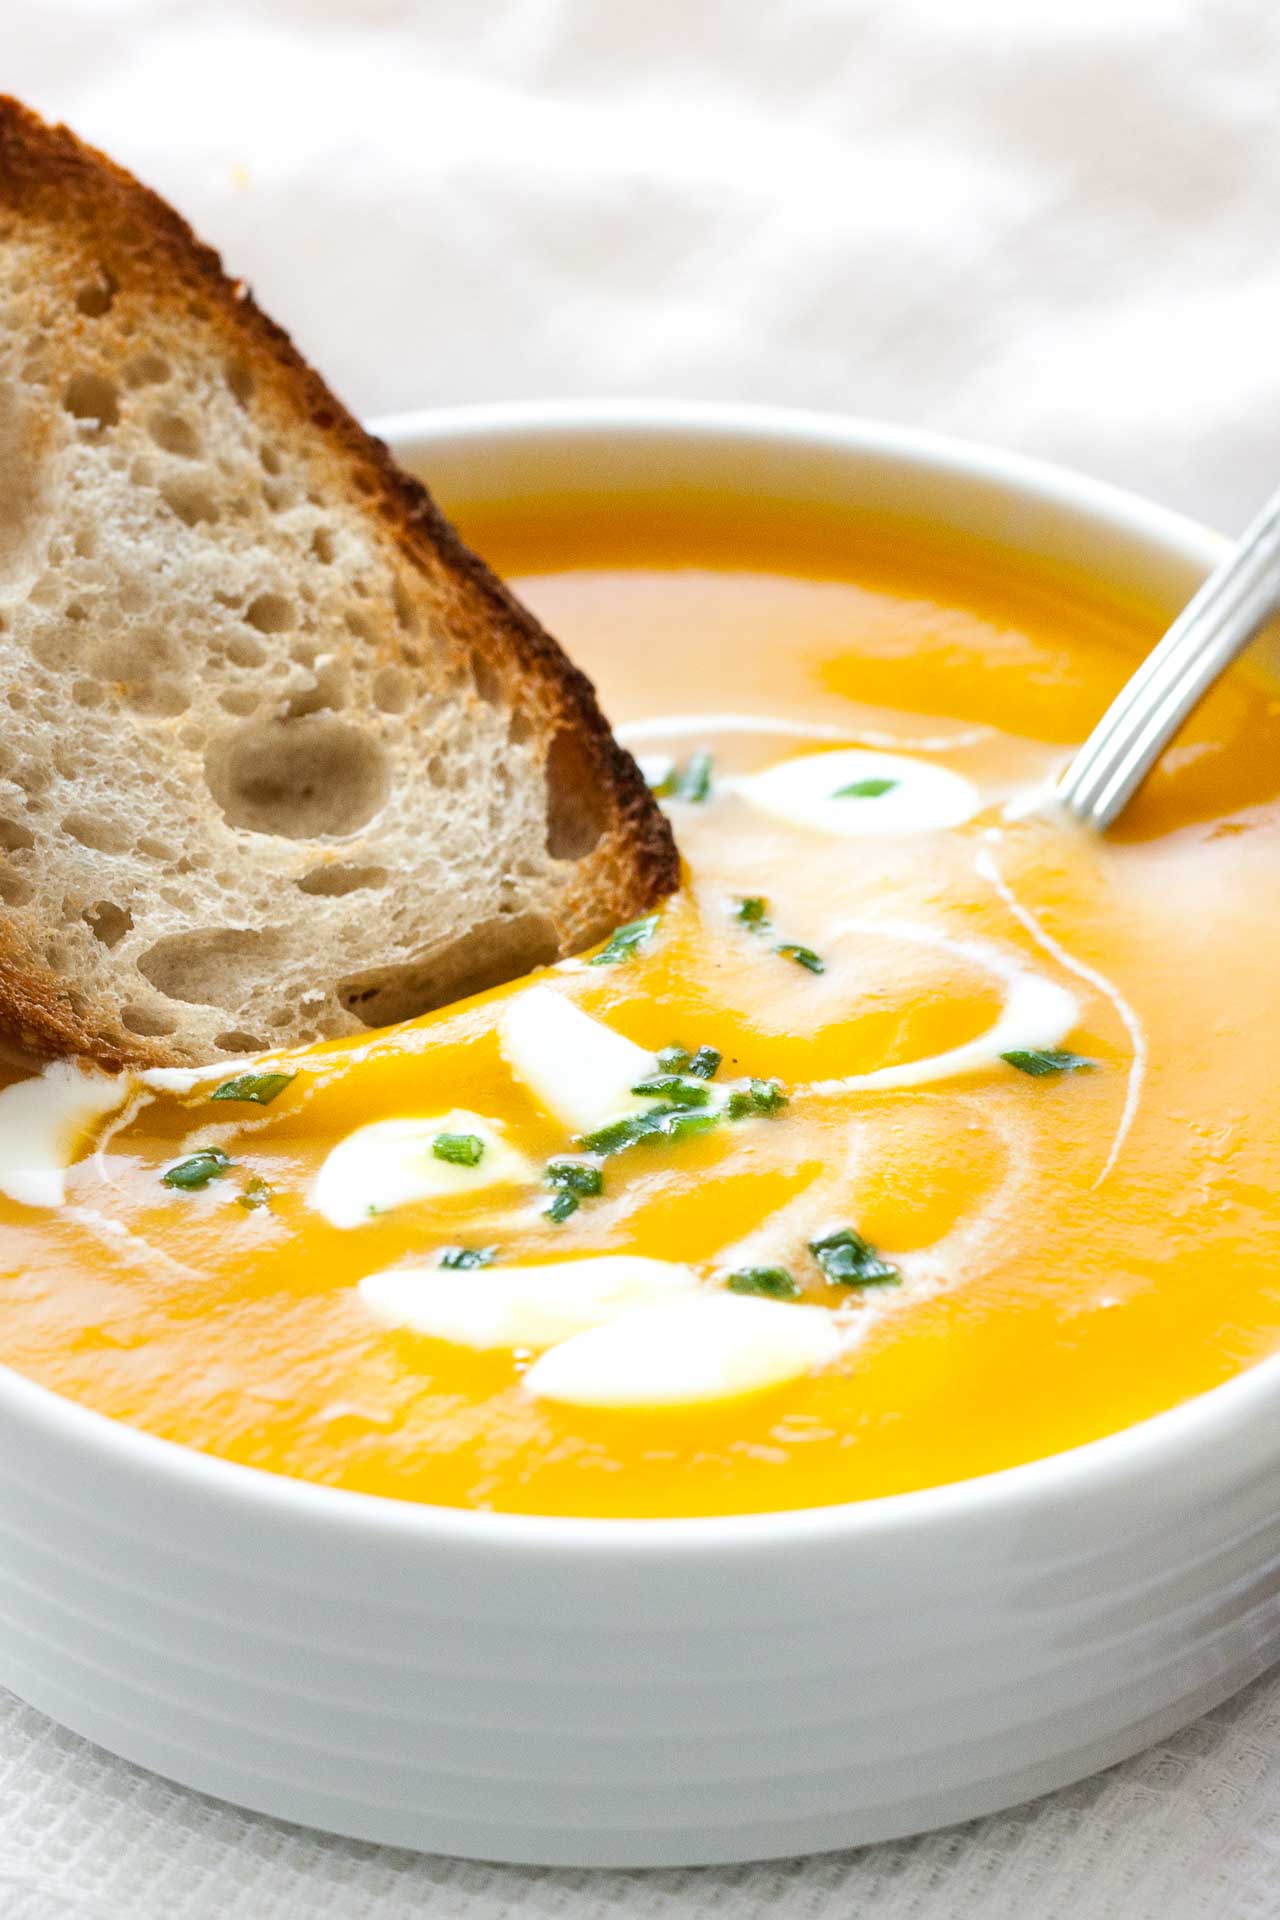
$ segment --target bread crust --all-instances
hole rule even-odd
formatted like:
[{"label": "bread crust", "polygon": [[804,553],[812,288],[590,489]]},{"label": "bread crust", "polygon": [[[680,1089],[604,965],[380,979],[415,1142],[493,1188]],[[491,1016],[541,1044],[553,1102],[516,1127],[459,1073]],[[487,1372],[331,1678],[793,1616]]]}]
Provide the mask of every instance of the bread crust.
[{"label": "bread crust", "polygon": [[[679,883],[678,857],[668,824],[632,758],[615,741],[589,680],[448,523],[424,486],[401,470],[384,444],[366,432],[297,351],[286,332],[258,308],[246,285],[227,276],[218,257],[160,197],[64,127],[49,125],[13,97],[0,96],[0,236],[42,225],[82,237],[87,263],[107,259],[118,287],[146,294],[166,314],[185,302],[222,339],[229,360],[243,366],[253,381],[253,406],[292,425],[306,420],[341,468],[351,493],[390,535],[407,568],[427,581],[451,631],[515,678],[544,728],[569,730],[589,776],[611,799],[614,823],[576,898],[570,885],[565,917],[581,946],[611,925],[653,905]],[[78,1007],[65,982],[42,965],[7,912],[0,909],[0,1033],[38,1055],[85,1055],[112,1069],[187,1061],[181,1040],[108,1040],[91,1007]]]}]

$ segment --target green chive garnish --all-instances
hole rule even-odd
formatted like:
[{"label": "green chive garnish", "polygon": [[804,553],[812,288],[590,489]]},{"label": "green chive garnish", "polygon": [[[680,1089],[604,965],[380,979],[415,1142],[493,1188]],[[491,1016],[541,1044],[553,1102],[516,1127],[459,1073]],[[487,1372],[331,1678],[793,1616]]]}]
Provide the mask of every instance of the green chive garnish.
[{"label": "green chive garnish", "polygon": [[735,1089],[730,1092],[727,1108],[729,1119],[735,1120],[758,1115],[770,1116],[779,1113],[788,1103],[788,1097],[778,1081],[753,1078],[748,1087]]},{"label": "green chive garnish", "polygon": [[873,1246],[854,1230],[845,1228],[811,1241],[809,1248],[830,1283],[859,1289],[884,1285],[900,1285],[902,1277],[899,1269],[884,1259]]},{"label": "green chive garnish", "polygon": [[662,1135],[675,1140],[701,1135],[718,1124],[719,1116],[710,1113],[679,1111],[663,1114],[661,1128],[654,1130],[655,1135]]},{"label": "green chive garnish", "polygon": [[674,766],[653,789],[658,797],[671,798],[694,803],[704,803],[710,798],[712,786],[713,756],[707,752],[701,751],[694,754],[682,765]]},{"label": "green chive garnish", "polygon": [[486,1247],[476,1248],[460,1246],[450,1246],[441,1250],[439,1264],[442,1268],[454,1270],[469,1270],[486,1266],[493,1262],[499,1250],[495,1244]]},{"label": "green chive garnish", "polygon": [[770,1267],[748,1267],[731,1272],[726,1282],[730,1289],[738,1293],[759,1295],[780,1300],[790,1300],[799,1297],[801,1288],[789,1272],[782,1268]]},{"label": "green chive garnish", "polygon": [[186,1191],[200,1190],[208,1186],[213,1180],[224,1176],[232,1164],[227,1154],[218,1148],[206,1148],[199,1151],[167,1169],[161,1176],[162,1183],[171,1188]]},{"label": "green chive garnish", "polygon": [[689,1080],[676,1075],[657,1075],[638,1082],[630,1090],[634,1095],[665,1100],[672,1106],[685,1109],[706,1107],[710,1099],[709,1088],[699,1080]]},{"label": "green chive garnish", "polygon": [[852,783],[833,792],[832,798],[871,798],[880,797],[895,788],[900,782],[894,778],[869,777]]},{"label": "green chive garnish", "polygon": [[1001,1059],[1018,1070],[1032,1077],[1044,1077],[1079,1071],[1096,1070],[1098,1063],[1090,1058],[1067,1051],[1052,1049],[1016,1049],[1001,1054]]},{"label": "green chive garnish", "polygon": [[546,1217],[556,1224],[562,1223],[578,1211],[579,1201],[575,1193],[567,1189],[561,1189],[555,1195],[550,1205],[545,1211]]},{"label": "green chive garnish", "polygon": [[752,930],[764,930],[769,924],[767,917],[767,902],[761,897],[746,897],[739,900],[733,917]]},{"label": "green chive garnish", "polygon": [[817,953],[805,946],[790,942],[777,945],[774,951],[793,960],[796,964],[815,974],[823,974],[826,969],[826,964]]},{"label": "green chive garnish", "polygon": [[616,929],[601,952],[593,957],[589,964],[596,965],[616,964],[633,958],[639,949],[649,941],[658,925],[660,916],[655,913],[629,922]]},{"label": "green chive garnish", "polygon": [[607,1157],[623,1151],[632,1146],[649,1130],[653,1112],[617,1120],[578,1138],[578,1144],[587,1151]]},{"label": "green chive garnish", "polygon": [[546,1177],[549,1184],[554,1187],[580,1197],[596,1197],[603,1191],[603,1175],[601,1169],[587,1162],[567,1159],[556,1159],[549,1162],[546,1171]]},{"label": "green chive garnish", "polygon": [[266,1181],[255,1175],[247,1183],[245,1187],[237,1197],[237,1204],[247,1210],[254,1210],[268,1205],[272,1195],[272,1190]]},{"label": "green chive garnish", "polygon": [[250,1102],[264,1106],[269,1105],[297,1076],[292,1072],[266,1072],[261,1074],[249,1073],[238,1076],[220,1085],[209,1097],[216,1101]]},{"label": "green chive garnish", "polygon": [[585,1151],[607,1157],[624,1151],[644,1141],[656,1143],[664,1139],[676,1140],[703,1133],[718,1124],[719,1115],[690,1111],[670,1105],[660,1105],[640,1114],[625,1117],[595,1131],[579,1137],[577,1143]]},{"label": "green chive garnish", "polygon": [[681,1075],[690,1074],[704,1080],[713,1079],[722,1062],[722,1054],[713,1047],[702,1045],[693,1052],[678,1043],[673,1043],[659,1051],[656,1058],[659,1067],[666,1075]]},{"label": "green chive garnish", "polygon": [[432,1151],[435,1157],[453,1165],[475,1167],[479,1165],[485,1150],[483,1139],[475,1135],[459,1133],[442,1133],[434,1137]]}]

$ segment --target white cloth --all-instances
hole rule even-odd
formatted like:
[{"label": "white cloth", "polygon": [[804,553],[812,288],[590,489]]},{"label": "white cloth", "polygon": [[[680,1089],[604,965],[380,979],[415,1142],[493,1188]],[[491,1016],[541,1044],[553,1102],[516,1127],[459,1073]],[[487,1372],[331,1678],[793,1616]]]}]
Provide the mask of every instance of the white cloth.
[{"label": "white cloth", "polygon": [[[508,396],[668,394],[802,403],[919,423],[1061,458],[1233,529],[1280,479],[1280,20],[1269,0],[480,0],[0,0],[2,83],[105,147],[178,203],[361,413]],[[1035,1805],[929,1838],[777,1866],[647,1875],[532,1872],[467,1865],[331,1840],[223,1808],[117,1762],[15,1702],[0,1705],[0,1913],[12,1920],[588,1920],[609,1913],[802,1920],[1265,1920],[1280,1912],[1280,1680],[1273,1679],[1136,1761]]]}]

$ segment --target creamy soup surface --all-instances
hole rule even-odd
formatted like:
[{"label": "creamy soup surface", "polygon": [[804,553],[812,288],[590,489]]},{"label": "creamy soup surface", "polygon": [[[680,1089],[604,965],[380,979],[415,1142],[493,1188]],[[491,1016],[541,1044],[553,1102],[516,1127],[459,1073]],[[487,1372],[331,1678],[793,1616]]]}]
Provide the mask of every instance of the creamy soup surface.
[{"label": "creamy soup surface", "polygon": [[1112,1432],[1229,1377],[1280,1341],[1280,1086],[1268,1041],[1280,938],[1280,700],[1246,669],[1213,696],[1105,843],[1064,825],[1039,800],[1160,620],[933,535],[844,523],[799,534],[782,515],[638,500],[633,511],[464,514],[464,528],[598,683],[605,708],[665,799],[686,866],[681,893],[594,953],[402,1027],[174,1081],[88,1079],[68,1067],[0,1094],[0,1328],[9,1365],[87,1406],[193,1448],[315,1482],[436,1504],[546,1514],[673,1517],[805,1507],[895,1493],[1001,1469]]}]

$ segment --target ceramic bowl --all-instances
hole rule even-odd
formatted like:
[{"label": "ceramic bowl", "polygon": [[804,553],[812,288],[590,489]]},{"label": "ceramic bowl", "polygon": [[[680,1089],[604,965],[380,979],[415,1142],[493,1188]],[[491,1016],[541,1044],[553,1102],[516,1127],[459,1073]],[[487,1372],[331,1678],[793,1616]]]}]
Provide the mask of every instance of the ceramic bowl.
[{"label": "ceramic bowl", "polygon": [[[968,1818],[1066,1783],[1158,1739],[1254,1677],[1277,1651],[1280,1608],[1280,1362],[1269,1362],[1169,1413],[1085,1448],[971,1482],[844,1507],[744,1518],[628,1522],[528,1518],[439,1510],[309,1486],[186,1451],[95,1415],[9,1373],[0,1375],[0,1681],[77,1732],[172,1779],[277,1816],[408,1847],[514,1862],[630,1866],[733,1861],[845,1846]],[[1107,487],[1015,457],[853,420],[742,408],[577,403],[405,416],[381,429],[450,504],[684,486],[768,498],[800,514],[822,501],[900,513],[1051,560],[1175,607],[1219,554],[1221,543],[1199,527]]]}]

